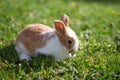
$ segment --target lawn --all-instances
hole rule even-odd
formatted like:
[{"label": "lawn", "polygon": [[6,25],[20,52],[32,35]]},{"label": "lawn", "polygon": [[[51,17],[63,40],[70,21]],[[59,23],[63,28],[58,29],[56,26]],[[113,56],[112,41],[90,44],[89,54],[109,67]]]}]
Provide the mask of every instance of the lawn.
[{"label": "lawn", "polygon": [[[120,2],[117,2],[117,0],[110,1],[106,1],[102,0],[100,1],[92,0],[94,1],[86,0],[53,0],[1,0],[0,3],[0,80],[119,80],[120,78]],[[24,61],[20,61],[18,58],[17,53],[14,48],[14,41],[17,35],[25,26],[26,25],[32,23],[41,23],[54,27],[54,21],[55,19],[59,19],[62,14],[66,13],[70,18],[70,26],[76,33],[78,37],[81,44],[81,49],[77,52],[77,56],[73,58],[71,58],[61,62],[56,62],[52,57],[41,55],[32,59],[32,60],[28,62]]]}]

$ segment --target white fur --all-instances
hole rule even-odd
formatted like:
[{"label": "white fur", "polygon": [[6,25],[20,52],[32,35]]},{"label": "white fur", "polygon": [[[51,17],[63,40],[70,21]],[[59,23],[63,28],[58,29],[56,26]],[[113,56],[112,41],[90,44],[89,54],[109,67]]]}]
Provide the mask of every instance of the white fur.
[{"label": "white fur", "polygon": [[52,38],[46,43],[46,45],[42,48],[40,48],[36,49],[35,53],[38,53],[47,55],[51,55],[58,61],[60,61],[70,56],[69,55],[69,54],[66,48],[62,45],[61,44],[58,37],[55,33],[56,32],[49,32],[49,36],[54,34],[56,36]]},{"label": "white fur", "polygon": [[73,49],[77,51],[79,46],[79,42],[76,34],[72,29],[68,28],[67,31],[69,37],[73,37],[75,40],[75,45],[74,43]]},{"label": "white fur", "polygon": [[69,57],[75,57],[77,55],[75,54],[71,55],[73,54],[69,54]]},{"label": "white fur", "polygon": [[[61,44],[57,35],[55,32],[55,30],[51,30],[49,31],[40,33],[44,35],[48,33],[49,35],[47,36],[51,36],[54,35],[54,37],[53,37],[48,41],[47,42],[43,48],[39,48],[34,51],[34,56],[37,56],[38,54],[39,52],[39,54],[50,55],[54,57],[57,61],[60,61],[64,59],[73,56],[71,55],[70,55],[65,47],[66,46],[64,46]],[[19,42],[17,46],[15,46],[16,51],[19,53],[19,58],[21,59],[25,59],[28,60],[26,61],[31,60],[31,56],[29,52],[21,42]],[[74,31],[70,29],[68,29],[67,33],[68,31],[68,36],[73,37],[75,40],[75,46],[74,44],[73,49],[78,50],[78,45],[79,45],[77,36],[76,35]]]},{"label": "white fur", "polygon": [[16,51],[20,54],[18,55],[21,60],[26,59],[27,61],[32,59],[31,58],[27,50],[21,42],[19,42],[17,46],[15,46]]},{"label": "white fur", "polygon": [[[49,33],[48,37],[49,36],[55,35],[54,36],[56,37],[51,38],[45,45],[43,48],[39,48],[34,51],[34,56],[37,56],[39,54],[49,55],[53,56],[56,60],[56,61],[60,61],[64,59],[69,57],[69,54],[66,48],[64,47],[66,46],[61,45],[61,44],[58,37],[53,30],[52,31],[46,32],[41,33],[44,34],[42,35]],[[22,60],[25,59],[28,60],[26,61],[31,60],[31,56],[29,54],[31,53],[28,53],[28,52],[24,45],[23,45],[20,41],[16,47],[15,45],[15,48],[19,54],[19,58]]]}]

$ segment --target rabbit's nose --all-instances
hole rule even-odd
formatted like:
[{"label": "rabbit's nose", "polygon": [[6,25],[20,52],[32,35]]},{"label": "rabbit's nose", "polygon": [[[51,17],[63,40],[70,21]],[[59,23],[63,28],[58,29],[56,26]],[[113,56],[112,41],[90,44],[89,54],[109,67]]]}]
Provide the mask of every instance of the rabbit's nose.
[{"label": "rabbit's nose", "polygon": [[73,48],[70,52],[71,54],[75,54],[76,52],[75,48],[74,50]]}]

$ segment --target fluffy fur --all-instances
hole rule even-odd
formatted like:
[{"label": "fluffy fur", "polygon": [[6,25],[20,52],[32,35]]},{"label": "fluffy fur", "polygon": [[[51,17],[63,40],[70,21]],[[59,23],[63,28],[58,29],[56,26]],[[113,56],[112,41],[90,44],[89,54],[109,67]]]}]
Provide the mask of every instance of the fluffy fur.
[{"label": "fluffy fur", "polygon": [[70,28],[68,22],[69,24],[69,17],[66,15],[65,15],[61,17],[61,20],[56,20],[55,23],[55,29],[53,29],[45,25],[41,24],[33,24],[27,25],[27,27],[21,32],[18,35],[16,39],[15,46],[16,51],[19,53],[19,58],[22,59],[26,59],[27,61],[31,59],[31,56],[37,56],[39,54],[50,55],[54,57],[56,59],[54,60],[60,61],[65,59],[69,57],[71,57],[71,55],[75,54],[78,49],[79,45],[78,39],[74,31]]},{"label": "fluffy fur", "polygon": [[42,48],[39,48],[35,50],[35,53],[41,53],[47,55],[52,55],[53,56],[54,54],[54,58],[58,61],[62,60],[68,57],[69,57],[69,55],[67,49],[62,45],[61,44],[58,37],[55,33],[54,31],[50,33],[49,36],[52,35],[54,35],[53,39],[52,37],[47,43],[46,41],[46,45]]}]

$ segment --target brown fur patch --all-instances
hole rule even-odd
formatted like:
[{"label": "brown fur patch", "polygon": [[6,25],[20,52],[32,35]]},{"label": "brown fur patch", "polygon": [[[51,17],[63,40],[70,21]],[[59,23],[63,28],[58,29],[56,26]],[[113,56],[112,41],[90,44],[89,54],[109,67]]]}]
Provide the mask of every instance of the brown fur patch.
[{"label": "brown fur patch", "polygon": [[[62,45],[65,46],[69,53],[72,52],[73,52],[72,49],[75,42],[74,38],[68,36],[67,31],[69,29],[66,29],[70,27],[65,27],[65,33],[63,34],[62,35],[57,32],[56,33],[59,37],[59,39]],[[67,43],[69,42],[66,41],[71,40],[72,42],[72,44],[71,45]]]},{"label": "brown fur patch", "polygon": [[32,24],[30,25],[29,25],[17,36],[16,41],[16,45],[18,45],[18,42],[22,42],[32,56],[32,53],[34,53],[35,49],[44,47],[47,41],[51,39],[51,38],[55,36],[53,35],[49,36],[48,32],[47,34],[41,34],[41,32],[43,32],[48,31],[53,29],[49,27],[41,24]]}]

